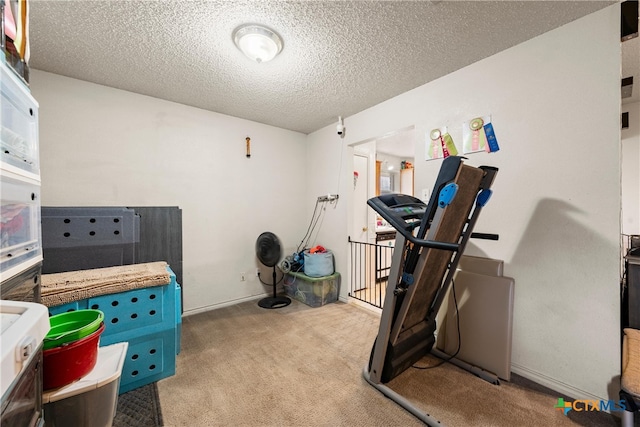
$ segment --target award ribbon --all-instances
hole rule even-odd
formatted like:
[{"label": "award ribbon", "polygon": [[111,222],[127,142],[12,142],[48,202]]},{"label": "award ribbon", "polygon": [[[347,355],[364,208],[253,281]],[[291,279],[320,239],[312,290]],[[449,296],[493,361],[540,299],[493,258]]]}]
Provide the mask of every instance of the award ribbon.
[{"label": "award ribbon", "polygon": [[450,155],[456,156],[458,153],[457,149],[453,140],[451,136],[447,133],[442,137],[444,139],[442,144],[445,144],[447,149],[447,153]]},{"label": "award ribbon", "polygon": [[487,151],[490,152],[494,152],[499,151],[499,147],[498,142],[495,135],[493,127],[491,123],[488,123],[484,125],[484,129],[487,139]]},{"label": "award ribbon", "polygon": [[441,134],[439,138],[442,147],[443,157],[444,158],[450,157],[449,156],[450,154],[448,150],[446,145],[445,140]]},{"label": "award ribbon", "polygon": [[442,134],[439,129],[435,129],[431,131],[430,136],[432,140],[432,148],[434,156],[432,158],[436,155],[438,146],[439,144],[442,148],[443,158],[447,158],[451,155],[456,156],[458,152],[454,142],[450,135],[448,133]]},{"label": "award ribbon", "polygon": [[471,151],[478,151],[480,146],[480,129],[483,129],[484,121],[480,118],[476,118],[471,121],[469,126],[472,131],[472,138]]},{"label": "award ribbon", "polygon": [[430,137],[432,141],[431,148],[431,158],[433,159],[438,158],[438,142],[440,142],[441,134],[440,130],[439,129],[435,129],[430,132]]}]

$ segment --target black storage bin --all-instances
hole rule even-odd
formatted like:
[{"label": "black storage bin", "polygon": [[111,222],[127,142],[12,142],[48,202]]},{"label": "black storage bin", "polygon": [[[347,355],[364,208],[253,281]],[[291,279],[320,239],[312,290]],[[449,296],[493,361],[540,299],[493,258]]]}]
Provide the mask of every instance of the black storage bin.
[{"label": "black storage bin", "polygon": [[45,274],[132,264],[136,263],[136,245],[140,239],[140,219],[133,209],[121,207],[42,207],[42,214],[43,273]]}]

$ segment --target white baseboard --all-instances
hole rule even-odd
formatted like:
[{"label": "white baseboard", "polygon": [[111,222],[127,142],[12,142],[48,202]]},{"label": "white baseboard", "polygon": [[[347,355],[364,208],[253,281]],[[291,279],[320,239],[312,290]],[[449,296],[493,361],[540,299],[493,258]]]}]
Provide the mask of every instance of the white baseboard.
[{"label": "white baseboard", "polygon": [[512,363],[511,368],[512,372],[536,383],[551,389],[561,394],[577,400],[608,400],[608,397],[597,396],[593,394],[580,389],[525,367]]},{"label": "white baseboard", "polygon": [[355,298],[348,297],[344,297],[340,296],[339,299],[342,303],[343,302],[357,306],[357,307],[365,309],[374,313],[381,315],[382,311],[383,310],[379,308],[367,303],[361,301]]},{"label": "white baseboard", "polygon": [[257,300],[272,295],[272,293],[245,297],[241,298],[211,305],[197,308],[189,310],[186,310],[182,313],[182,317],[185,317],[217,309],[234,305],[244,302],[249,301]]}]

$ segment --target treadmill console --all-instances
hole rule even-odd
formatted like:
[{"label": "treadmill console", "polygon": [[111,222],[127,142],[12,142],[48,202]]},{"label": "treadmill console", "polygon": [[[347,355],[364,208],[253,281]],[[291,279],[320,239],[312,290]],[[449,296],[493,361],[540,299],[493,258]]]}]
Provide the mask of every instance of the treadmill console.
[{"label": "treadmill console", "polygon": [[397,230],[401,232],[404,230],[409,232],[419,225],[425,214],[427,205],[417,198],[403,194],[387,194],[367,200],[367,203],[391,225]]}]

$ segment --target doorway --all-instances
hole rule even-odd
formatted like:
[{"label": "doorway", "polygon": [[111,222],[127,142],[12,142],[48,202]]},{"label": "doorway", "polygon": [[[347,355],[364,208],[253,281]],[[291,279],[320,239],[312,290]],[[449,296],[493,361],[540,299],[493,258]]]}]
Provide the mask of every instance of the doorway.
[{"label": "doorway", "polygon": [[381,308],[395,240],[395,230],[391,227],[368,206],[367,199],[386,193],[403,193],[413,195],[414,190],[413,173],[415,154],[415,129],[411,127],[392,132],[352,145],[353,189],[349,214],[350,234],[350,275],[349,296],[377,307]]}]

